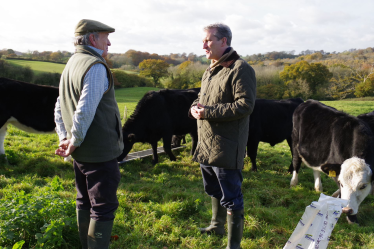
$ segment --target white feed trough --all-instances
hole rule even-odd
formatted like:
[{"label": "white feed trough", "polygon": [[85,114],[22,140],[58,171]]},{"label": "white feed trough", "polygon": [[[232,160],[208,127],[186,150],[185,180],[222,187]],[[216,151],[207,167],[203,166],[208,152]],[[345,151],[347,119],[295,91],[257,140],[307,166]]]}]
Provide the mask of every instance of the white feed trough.
[{"label": "white feed trough", "polygon": [[[137,152],[129,153],[123,161],[117,163],[121,164],[137,159],[143,158],[146,157],[153,155],[153,151],[152,149],[148,149],[148,150],[139,151]],[[157,150],[157,154],[165,153],[163,147],[158,147]],[[176,147],[171,149],[171,150],[175,150],[187,147],[185,146],[179,146],[181,147]]]}]

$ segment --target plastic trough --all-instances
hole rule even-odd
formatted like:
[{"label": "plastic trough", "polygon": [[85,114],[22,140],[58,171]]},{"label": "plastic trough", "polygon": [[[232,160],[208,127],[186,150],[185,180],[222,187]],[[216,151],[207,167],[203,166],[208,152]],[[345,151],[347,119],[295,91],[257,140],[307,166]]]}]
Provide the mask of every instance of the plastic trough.
[{"label": "plastic trough", "polygon": [[[145,150],[131,153],[130,152],[127,156],[123,161],[117,163],[121,164],[137,159],[143,158],[146,157],[153,155],[153,153],[152,149],[147,149],[149,150]],[[165,153],[163,147],[158,147],[157,150],[157,154]],[[171,150],[175,150],[187,147],[185,146],[179,146],[181,147],[176,147],[171,149]]]}]

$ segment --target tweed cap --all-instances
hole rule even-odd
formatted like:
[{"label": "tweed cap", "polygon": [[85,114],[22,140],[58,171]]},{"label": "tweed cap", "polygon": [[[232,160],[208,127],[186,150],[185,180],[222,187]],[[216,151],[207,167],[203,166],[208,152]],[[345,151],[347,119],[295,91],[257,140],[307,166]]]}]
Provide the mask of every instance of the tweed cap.
[{"label": "tweed cap", "polygon": [[97,21],[88,19],[83,19],[79,21],[75,29],[75,36],[78,36],[83,35],[88,33],[97,32],[107,32],[112,33],[110,32],[115,32],[115,29],[107,25]]}]

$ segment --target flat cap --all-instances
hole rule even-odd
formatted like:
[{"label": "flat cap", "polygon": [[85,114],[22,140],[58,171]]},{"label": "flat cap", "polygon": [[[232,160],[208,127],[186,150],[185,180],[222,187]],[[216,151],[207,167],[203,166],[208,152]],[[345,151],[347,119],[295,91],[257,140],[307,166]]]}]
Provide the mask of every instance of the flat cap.
[{"label": "flat cap", "polygon": [[75,36],[83,35],[88,33],[97,32],[107,32],[112,33],[110,32],[115,32],[115,29],[107,25],[97,21],[88,19],[83,19],[79,21],[75,29]]}]

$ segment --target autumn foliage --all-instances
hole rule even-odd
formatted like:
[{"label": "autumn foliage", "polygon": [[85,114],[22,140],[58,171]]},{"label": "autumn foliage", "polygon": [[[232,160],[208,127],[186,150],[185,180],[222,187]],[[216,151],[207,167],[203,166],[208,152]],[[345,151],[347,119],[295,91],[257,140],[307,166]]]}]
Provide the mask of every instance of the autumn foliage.
[{"label": "autumn foliage", "polygon": [[154,85],[158,88],[160,81],[160,79],[167,76],[168,74],[168,70],[169,64],[166,62],[162,60],[158,59],[148,59],[143,61],[139,64],[140,74],[141,75],[147,77],[152,77],[154,81]]}]

